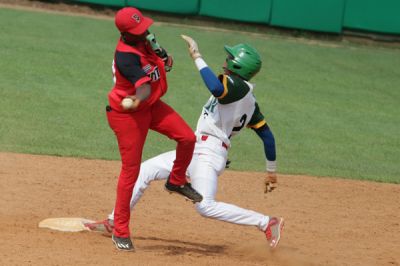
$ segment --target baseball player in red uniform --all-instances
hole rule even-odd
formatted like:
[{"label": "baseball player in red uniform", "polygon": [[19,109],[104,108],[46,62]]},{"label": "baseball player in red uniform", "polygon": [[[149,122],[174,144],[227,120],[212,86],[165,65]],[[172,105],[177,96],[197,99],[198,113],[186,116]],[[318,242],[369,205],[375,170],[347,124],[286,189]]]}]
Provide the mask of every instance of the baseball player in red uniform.
[{"label": "baseball player in red uniform", "polygon": [[[153,22],[150,18],[143,16],[139,10],[131,7],[127,7],[118,11],[115,17],[115,23],[121,35],[116,47],[112,68],[113,72],[114,86],[108,95],[109,103],[106,109],[108,121],[117,138],[122,164],[120,175],[118,180],[114,219],[115,226],[113,232],[112,239],[118,250],[133,251],[133,246],[130,236],[129,224],[130,218],[130,202],[133,189],[139,173],[144,144],[149,128],[177,141],[176,158],[171,173],[165,185],[166,190],[180,194],[194,202],[202,201],[202,196],[187,183],[185,174],[192,157],[196,138],[192,130],[178,113],[160,99],[166,92],[168,87],[166,76],[166,70],[170,70],[172,66],[172,59],[163,48],[159,46],[153,35],[149,33],[148,29]],[[124,99],[128,99],[129,104],[122,104]]]}]

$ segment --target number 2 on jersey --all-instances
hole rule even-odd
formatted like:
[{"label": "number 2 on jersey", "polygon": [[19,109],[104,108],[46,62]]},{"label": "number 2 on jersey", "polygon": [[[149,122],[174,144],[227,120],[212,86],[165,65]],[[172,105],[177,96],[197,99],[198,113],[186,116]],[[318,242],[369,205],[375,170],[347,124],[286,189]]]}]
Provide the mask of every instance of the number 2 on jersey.
[{"label": "number 2 on jersey", "polygon": [[239,131],[243,128],[245,124],[247,119],[247,115],[245,113],[240,119],[241,125],[237,127],[234,127],[232,131]]}]

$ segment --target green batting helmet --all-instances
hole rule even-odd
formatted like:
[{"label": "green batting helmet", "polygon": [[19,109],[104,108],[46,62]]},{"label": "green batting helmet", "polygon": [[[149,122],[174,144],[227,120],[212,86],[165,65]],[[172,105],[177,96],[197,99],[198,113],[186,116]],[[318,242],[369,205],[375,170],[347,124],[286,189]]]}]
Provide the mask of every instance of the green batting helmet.
[{"label": "green batting helmet", "polygon": [[238,75],[244,79],[249,80],[258,73],[261,68],[262,64],[260,56],[256,49],[247,44],[239,44],[232,47],[225,45],[224,48],[228,54],[228,58],[226,59],[227,65],[227,69],[232,72]]}]

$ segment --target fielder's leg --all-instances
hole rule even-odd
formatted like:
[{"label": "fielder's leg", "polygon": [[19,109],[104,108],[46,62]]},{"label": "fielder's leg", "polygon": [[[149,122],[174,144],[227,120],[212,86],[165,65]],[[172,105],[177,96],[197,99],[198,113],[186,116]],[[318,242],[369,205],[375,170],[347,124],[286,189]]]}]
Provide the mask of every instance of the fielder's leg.
[{"label": "fielder's leg", "polygon": [[152,120],[150,128],[176,141],[177,142],[176,157],[172,169],[170,180],[171,183],[177,185],[182,185],[186,183],[186,171],[192,158],[196,140],[196,136],[194,135],[193,131],[186,122],[182,119],[180,115],[169,106],[161,101],[157,101],[152,108]]},{"label": "fielder's leg", "polygon": [[[157,156],[147,160],[141,164],[139,175],[134,186],[132,195],[130,203],[131,212],[145,191],[152,181],[157,180],[162,180],[168,178],[172,168],[173,162],[175,159],[175,151],[170,151]],[[114,210],[108,215],[107,219],[90,223],[83,224],[85,227],[94,232],[99,232],[106,236],[111,236],[112,232],[114,228]]]},{"label": "fielder's leg", "polygon": [[130,200],[132,195],[132,191],[139,173],[143,146],[146,138],[151,118],[150,112],[139,112],[130,114],[124,113],[119,113],[112,110],[106,113],[110,127],[112,128],[117,138],[122,164],[121,171],[118,179],[116,203],[115,205],[114,230],[113,234],[118,238],[129,238],[130,236],[129,224],[130,218]]},{"label": "fielder's leg", "polygon": [[150,128],[168,137],[177,141],[176,157],[169,177],[165,185],[166,190],[172,193],[177,193],[194,202],[200,202],[203,198],[196,190],[192,188],[191,184],[186,181],[186,171],[192,159],[196,138],[192,130],[179,114],[173,110],[170,106],[161,101],[155,102],[152,107],[152,120]]}]

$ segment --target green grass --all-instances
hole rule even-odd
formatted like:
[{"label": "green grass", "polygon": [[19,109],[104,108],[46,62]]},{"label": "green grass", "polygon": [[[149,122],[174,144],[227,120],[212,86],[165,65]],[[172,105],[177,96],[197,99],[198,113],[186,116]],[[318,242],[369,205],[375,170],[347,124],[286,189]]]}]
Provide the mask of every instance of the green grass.
[{"label": "green grass", "polygon": [[[261,72],[253,81],[257,84],[255,95],[276,137],[279,172],[284,173],[342,177],[400,183],[400,50],[325,42],[314,44],[289,38],[251,36],[241,33],[207,31],[174,26],[153,26],[152,31],[156,33],[159,40],[175,57],[175,66],[169,77],[170,90],[163,99],[171,105],[194,127],[201,109],[209,94],[186,51],[186,47],[179,37],[181,33],[193,36],[198,42],[202,53],[209,64],[216,72],[220,70],[225,57],[222,45],[248,42],[255,46],[262,55],[264,62]],[[4,9],[0,9],[0,150],[16,152],[92,158],[119,159],[116,142],[105,118],[106,96],[112,85],[111,64],[116,41],[118,37],[113,21],[89,18]],[[232,169],[263,171],[265,167],[262,143],[250,129],[234,139],[230,156]],[[166,150],[173,149],[175,144],[165,137],[151,133],[145,147],[144,158],[148,158]]]}]

